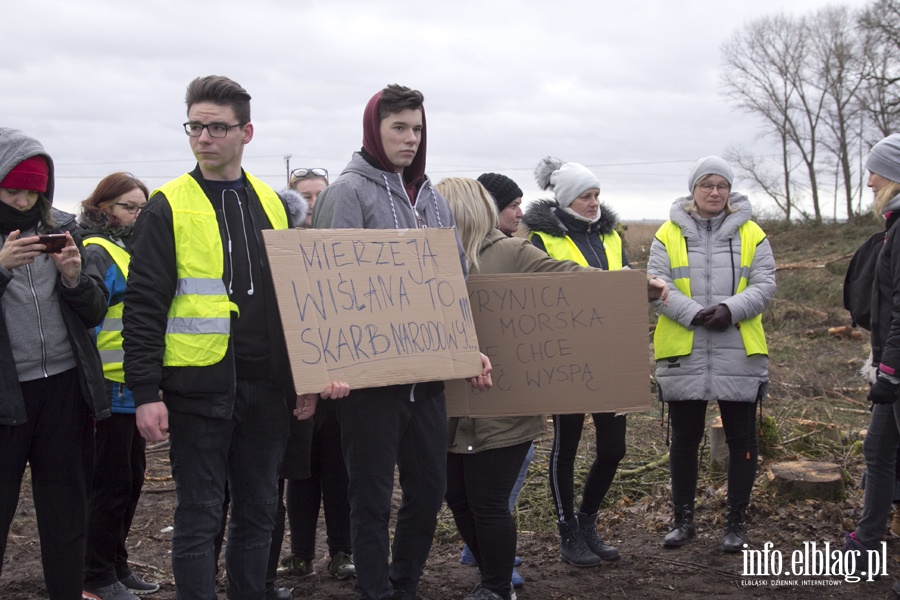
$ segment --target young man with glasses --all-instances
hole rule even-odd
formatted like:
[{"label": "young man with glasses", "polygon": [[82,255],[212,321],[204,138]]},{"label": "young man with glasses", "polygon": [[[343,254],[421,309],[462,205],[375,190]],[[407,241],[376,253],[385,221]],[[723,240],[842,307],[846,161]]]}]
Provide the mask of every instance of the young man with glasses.
[{"label": "young man with glasses", "polygon": [[[186,96],[188,122],[183,125],[198,164],[193,171],[163,185],[145,206],[133,234],[133,251],[123,321],[125,383],[133,390],[138,428],[147,441],[170,440],[170,458],[177,491],[172,556],[177,596],[182,600],[215,598],[215,538],[221,526],[226,483],[232,506],[226,555],[227,595],[233,599],[288,598],[289,590],[265,590],[266,567],[277,497],[277,469],[287,437],[290,409],[296,401],[298,417],[302,406],[315,404],[315,395],[294,396],[268,262],[260,230],[289,228],[288,211],[274,190],[241,168],[243,147],[253,138],[248,92],[227,77],[209,76],[192,80]],[[330,384],[322,394],[327,397],[346,396],[346,384]]]},{"label": "young man with glasses", "polygon": [[[356,390],[341,402],[340,419],[343,452],[349,475],[350,521],[357,578],[356,589],[364,600],[415,600],[418,583],[429,552],[446,485],[447,419],[441,376],[435,373],[436,381]],[[373,95],[364,111],[363,146],[336,180],[320,194],[313,216],[314,228],[415,229],[425,227],[454,227],[454,221],[448,205],[425,174],[426,129],[422,93],[394,84]],[[395,465],[399,467],[404,500],[398,515],[391,549],[388,527],[390,517]],[[490,364],[486,361],[484,373],[472,382],[475,387],[489,387]],[[466,272],[466,259],[458,241],[460,260]]]}]

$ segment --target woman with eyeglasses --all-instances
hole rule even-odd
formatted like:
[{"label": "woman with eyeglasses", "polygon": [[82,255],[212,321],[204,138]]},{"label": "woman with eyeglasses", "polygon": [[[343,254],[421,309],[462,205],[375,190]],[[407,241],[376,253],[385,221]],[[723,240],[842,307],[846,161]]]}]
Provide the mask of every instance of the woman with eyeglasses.
[{"label": "woman with eyeglasses", "polygon": [[672,436],[669,460],[675,523],[662,544],[669,549],[684,546],[695,533],[694,508],[698,469],[698,452],[705,430],[707,404],[717,400],[729,451],[724,536],[721,543],[724,552],[739,553],[745,543],[744,519],[757,469],[756,405],[764,398],[768,380],[768,354],[761,316],[775,294],[775,262],[766,235],[751,218],[751,205],[746,196],[732,191],[733,173],[726,161],[714,155],[700,159],[689,174],[689,195],[676,199],[670,210],[669,220],[658,230],[651,247],[647,273],[661,277],[670,287],[669,305],[657,307],[661,315],[653,338],[660,400],[668,405]]},{"label": "woman with eyeglasses", "polygon": [[86,560],[84,590],[101,598],[126,596],[122,586],[135,595],[159,591],[159,584],[146,582],[128,566],[128,554],[125,543],[142,489],[146,464],[145,442],[136,427],[135,408],[131,391],[124,384],[121,319],[131,253],[130,241],[132,229],[148,197],[148,188],[130,173],[118,172],[106,176],[82,203],[78,222],[82,229],[88,271],[103,279],[109,292],[108,309],[105,320],[95,328],[107,391],[111,399],[112,417],[97,423],[95,429],[95,460],[86,543]]}]

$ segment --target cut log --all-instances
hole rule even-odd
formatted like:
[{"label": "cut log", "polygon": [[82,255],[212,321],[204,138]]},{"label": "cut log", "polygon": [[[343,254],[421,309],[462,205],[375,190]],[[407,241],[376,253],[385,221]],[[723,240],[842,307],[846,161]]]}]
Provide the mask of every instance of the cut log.
[{"label": "cut log", "polygon": [[711,421],[709,425],[708,432],[710,447],[710,457],[711,465],[722,471],[726,471],[729,457],[729,450],[726,441],[721,416],[718,416]]},{"label": "cut log", "polygon": [[833,463],[814,461],[792,461],[772,464],[767,473],[769,484],[785,500],[816,499],[835,501],[843,499],[846,495],[840,467]]}]

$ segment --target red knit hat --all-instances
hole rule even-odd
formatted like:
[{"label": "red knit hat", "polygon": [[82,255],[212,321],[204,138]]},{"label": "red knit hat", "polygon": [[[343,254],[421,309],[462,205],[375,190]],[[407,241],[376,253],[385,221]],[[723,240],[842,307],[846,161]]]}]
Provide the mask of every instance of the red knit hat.
[{"label": "red knit hat", "polygon": [[37,155],[24,160],[13,168],[0,183],[0,188],[20,190],[34,190],[42,193],[47,191],[49,176],[49,166],[46,160],[43,156]]}]

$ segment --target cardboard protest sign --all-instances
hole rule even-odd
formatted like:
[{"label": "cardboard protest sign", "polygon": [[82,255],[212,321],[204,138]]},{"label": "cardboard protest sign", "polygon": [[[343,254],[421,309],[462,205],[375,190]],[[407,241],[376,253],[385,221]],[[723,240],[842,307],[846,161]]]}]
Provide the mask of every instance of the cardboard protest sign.
[{"label": "cardboard protest sign", "polygon": [[297,393],[319,392],[331,381],[347,381],[353,389],[454,378],[466,378],[482,373],[480,354],[454,232],[449,229],[395,230],[293,230],[263,231]]},{"label": "cardboard protest sign", "polygon": [[447,382],[447,407],[449,415],[478,417],[602,412],[632,412],[649,410],[650,404],[648,319],[646,277],[643,271],[623,270],[610,272],[474,275],[468,281],[470,303],[482,350],[492,361],[494,386],[486,392],[476,392],[464,381]]}]

